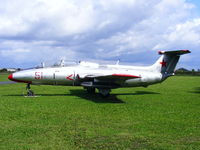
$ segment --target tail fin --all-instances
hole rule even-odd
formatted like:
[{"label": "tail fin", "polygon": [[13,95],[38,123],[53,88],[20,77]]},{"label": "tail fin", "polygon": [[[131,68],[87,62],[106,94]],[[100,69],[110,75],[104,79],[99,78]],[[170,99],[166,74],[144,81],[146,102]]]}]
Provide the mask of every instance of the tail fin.
[{"label": "tail fin", "polygon": [[174,71],[178,61],[180,57],[180,55],[186,54],[191,52],[188,50],[176,50],[174,51],[159,51],[159,54],[162,55],[158,60],[152,67],[152,68],[154,71],[162,73],[164,78],[165,78],[174,74]]}]

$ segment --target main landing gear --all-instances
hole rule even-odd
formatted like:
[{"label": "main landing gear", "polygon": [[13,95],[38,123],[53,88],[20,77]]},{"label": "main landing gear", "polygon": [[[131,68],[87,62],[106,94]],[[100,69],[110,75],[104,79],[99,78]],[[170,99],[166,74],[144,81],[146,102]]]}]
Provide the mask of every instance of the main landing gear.
[{"label": "main landing gear", "polygon": [[86,88],[87,92],[87,93],[91,94],[95,94],[95,88],[93,87],[88,87]]},{"label": "main landing gear", "polygon": [[[98,88],[99,93],[103,98],[104,96],[104,98],[109,96],[111,91],[111,89],[105,88]],[[91,94],[95,94],[95,88],[93,87],[84,87],[87,91],[87,93]]]},{"label": "main landing gear", "polygon": [[34,92],[31,90],[30,83],[28,83],[26,87],[27,92],[27,96],[34,96]]},{"label": "main landing gear", "polygon": [[100,88],[98,89],[101,96],[104,97],[108,97],[110,95],[111,89],[108,89]]}]

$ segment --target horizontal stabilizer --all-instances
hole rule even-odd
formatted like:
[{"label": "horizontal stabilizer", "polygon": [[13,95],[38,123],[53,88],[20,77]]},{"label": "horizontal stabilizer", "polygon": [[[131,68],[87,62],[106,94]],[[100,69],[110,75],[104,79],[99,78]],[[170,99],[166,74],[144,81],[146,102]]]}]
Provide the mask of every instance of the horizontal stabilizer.
[{"label": "horizontal stabilizer", "polygon": [[159,51],[158,53],[161,55],[165,54],[168,55],[179,55],[177,56],[189,53],[192,53],[188,50],[175,50],[173,51]]}]

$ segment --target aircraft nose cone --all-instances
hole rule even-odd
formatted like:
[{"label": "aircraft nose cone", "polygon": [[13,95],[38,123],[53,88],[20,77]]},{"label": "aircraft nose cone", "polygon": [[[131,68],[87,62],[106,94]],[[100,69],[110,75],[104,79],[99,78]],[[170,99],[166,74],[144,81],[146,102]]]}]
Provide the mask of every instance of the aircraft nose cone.
[{"label": "aircraft nose cone", "polygon": [[13,80],[13,74],[10,74],[8,77],[9,80]]}]

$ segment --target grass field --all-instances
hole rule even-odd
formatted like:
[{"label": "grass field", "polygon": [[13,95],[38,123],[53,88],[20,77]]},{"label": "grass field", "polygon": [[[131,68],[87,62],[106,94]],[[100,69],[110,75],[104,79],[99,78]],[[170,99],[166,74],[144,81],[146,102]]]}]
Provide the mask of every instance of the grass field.
[{"label": "grass field", "polygon": [[8,79],[9,73],[0,73],[0,82],[5,81],[10,81]]},{"label": "grass field", "polygon": [[[33,98],[26,98],[22,96],[25,91],[25,84],[20,84],[0,85],[0,149],[10,150],[11,149],[33,149],[37,150],[50,149],[58,149],[62,150],[67,149],[130,149],[159,149],[167,150],[200,149],[200,77],[179,77],[170,78],[163,83],[151,86],[147,88],[123,88],[113,90],[110,97],[105,99],[98,97],[98,95],[89,95],[80,87],[44,86],[32,86],[32,88],[39,97]],[[7,75],[0,75],[0,81],[6,81]]]}]

